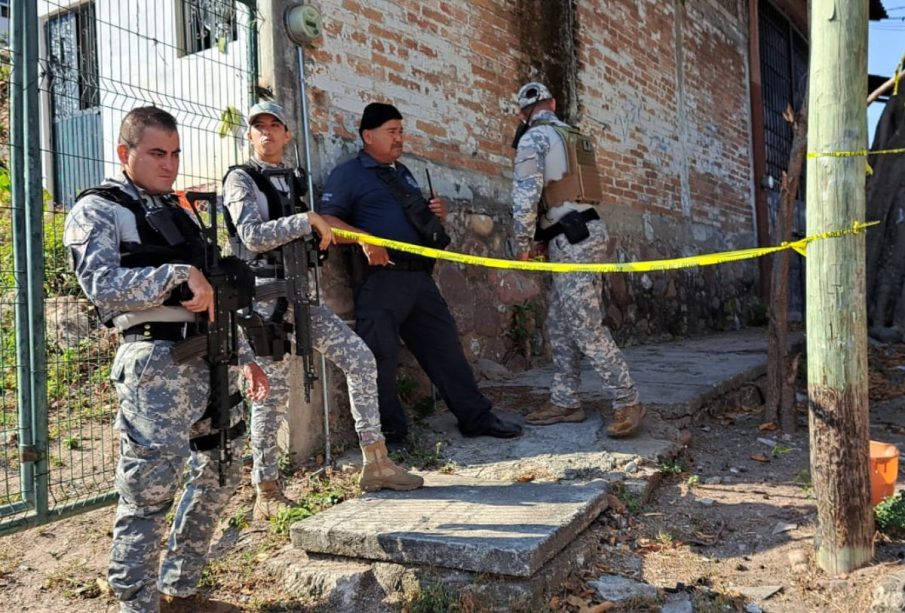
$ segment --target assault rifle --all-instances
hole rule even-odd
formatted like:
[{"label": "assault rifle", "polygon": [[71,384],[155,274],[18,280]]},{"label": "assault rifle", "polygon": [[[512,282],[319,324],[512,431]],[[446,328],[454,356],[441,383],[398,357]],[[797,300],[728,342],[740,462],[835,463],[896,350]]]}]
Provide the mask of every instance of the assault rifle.
[{"label": "assault rifle", "polygon": [[[209,366],[210,376],[209,400],[205,416],[211,419],[212,434],[190,439],[192,450],[203,451],[219,447],[219,482],[222,487],[226,481],[225,469],[232,461],[231,441],[245,432],[245,422],[241,421],[231,428],[231,410],[243,401],[240,392],[230,393],[229,366],[237,364],[237,310],[251,307],[254,284],[253,273],[243,261],[235,257],[221,257],[217,237],[217,213],[216,192],[186,192],[185,196],[200,226],[204,239],[204,274],[214,291],[214,319],[210,320],[205,312],[198,315],[201,334],[184,341],[173,348],[172,354],[175,361],[179,362],[202,354]],[[209,225],[205,226],[195,205],[199,201],[206,201],[209,214]]]},{"label": "assault rifle", "polygon": [[[287,300],[293,311],[293,323],[295,334],[295,353],[302,358],[305,402],[310,402],[311,391],[317,378],[314,362],[314,353],[312,343],[310,307],[319,303],[318,289],[315,284],[313,293],[308,281],[309,268],[317,267],[319,259],[316,236],[312,233],[311,237],[295,239],[285,244],[280,248]],[[288,187],[288,192],[276,190],[279,195],[283,217],[309,211],[298,189],[302,184],[293,168],[263,168],[262,172],[269,181],[273,177],[280,177]]]}]

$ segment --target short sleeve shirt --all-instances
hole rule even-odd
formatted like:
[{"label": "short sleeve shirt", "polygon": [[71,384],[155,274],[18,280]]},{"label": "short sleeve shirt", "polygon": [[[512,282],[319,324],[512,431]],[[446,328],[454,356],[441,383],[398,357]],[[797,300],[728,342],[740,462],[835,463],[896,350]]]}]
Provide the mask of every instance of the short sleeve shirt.
[{"label": "short sleeve shirt", "polygon": [[[415,228],[409,221],[403,208],[376,171],[380,164],[364,151],[360,151],[358,156],[338,165],[328,177],[318,212],[325,215],[332,215],[366,232],[379,237],[418,245],[423,244]],[[401,183],[412,190],[420,192],[420,188],[408,168],[397,161],[394,169],[400,175]]]}]

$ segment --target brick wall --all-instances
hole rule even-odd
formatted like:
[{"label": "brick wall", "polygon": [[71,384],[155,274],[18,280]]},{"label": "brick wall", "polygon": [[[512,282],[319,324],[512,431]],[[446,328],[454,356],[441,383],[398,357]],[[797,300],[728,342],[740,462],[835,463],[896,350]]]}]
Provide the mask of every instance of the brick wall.
[{"label": "brick wall", "polygon": [[[377,100],[394,102],[405,117],[408,155],[403,158],[420,181],[429,167],[435,189],[451,203],[450,227],[455,251],[504,257],[510,217],[511,139],[516,126],[514,92],[528,78],[551,82],[565,116],[596,138],[606,196],[601,209],[610,234],[609,258],[614,261],[666,258],[755,246],[747,78],[747,4],[742,0],[573,2],[569,0],[472,0],[466,3],[435,0],[320,0],[326,30],[316,49],[308,51],[306,64],[316,158],[312,171],[319,186],[335,163],[358,151],[357,123],[364,104]],[[738,263],[704,269],[608,276],[606,320],[620,342],[633,342],[744,325],[757,308],[755,263]],[[436,275],[457,319],[467,354],[523,367],[522,345],[544,353],[542,333],[533,333],[533,343],[512,343],[512,315],[527,301],[543,313],[545,277],[442,264]],[[326,276],[327,294],[341,312],[352,307],[335,257]]]}]

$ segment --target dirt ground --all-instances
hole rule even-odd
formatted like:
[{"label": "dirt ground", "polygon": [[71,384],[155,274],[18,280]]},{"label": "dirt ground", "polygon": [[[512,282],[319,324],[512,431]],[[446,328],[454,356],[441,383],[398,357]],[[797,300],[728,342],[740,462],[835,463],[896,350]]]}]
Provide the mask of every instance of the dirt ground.
[{"label": "dirt ground", "polygon": [[[707,408],[692,426],[693,440],[684,456],[660,464],[659,483],[647,501],[627,490],[617,493],[611,508],[590,527],[599,542],[598,555],[574,571],[561,589],[550,595],[549,610],[587,613],[618,609],[601,602],[587,583],[606,573],[631,577],[661,588],[661,602],[685,591],[696,604],[696,611],[744,611],[746,603],[754,603],[769,612],[868,611],[872,586],[882,575],[904,572],[905,542],[878,537],[874,565],[841,577],[829,577],[816,568],[813,560],[816,506],[811,490],[805,408],[799,407],[799,431],[791,435],[761,428],[760,409],[726,397]],[[0,611],[116,611],[115,604],[100,582],[107,560],[114,509],[108,507],[0,539]],[[273,565],[287,544],[286,522],[262,523],[250,521],[253,489],[247,484],[236,493],[218,529],[212,559],[202,578],[202,592],[217,600],[232,603],[240,611],[306,611],[310,608],[283,593]],[[905,346],[872,346],[871,375],[872,438],[905,446],[905,400]],[[287,479],[289,495],[305,500],[312,511],[356,494],[352,474],[329,470],[311,480],[311,468],[298,470]],[[748,587],[776,586],[779,590],[767,599],[740,596]],[[655,605],[636,603],[624,611],[658,611]]]}]

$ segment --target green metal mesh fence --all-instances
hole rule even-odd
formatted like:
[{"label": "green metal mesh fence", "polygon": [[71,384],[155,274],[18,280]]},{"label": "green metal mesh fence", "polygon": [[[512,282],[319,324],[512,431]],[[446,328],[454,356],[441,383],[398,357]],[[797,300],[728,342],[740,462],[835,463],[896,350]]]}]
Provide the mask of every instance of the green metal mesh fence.
[{"label": "green metal mesh fence", "polygon": [[[28,74],[17,44],[0,55],[0,142],[0,369],[0,534],[114,500],[111,491],[118,445],[113,423],[118,401],[107,375],[119,341],[118,334],[102,325],[79,289],[62,244],[65,215],[80,191],[120,172],[115,152],[119,123],[131,108],[152,104],[173,113],[180,125],[182,164],[177,189],[216,189],[227,168],[244,158],[242,112],[250,103],[256,78],[257,19],[254,0],[97,0],[93,2],[38,0],[36,16],[25,0],[12,3],[11,35],[22,43],[37,42],[36,77],[20,87],[36,89],[34,116],[40,116],[40,135],[29,140],[25,113],[13,103],[16,74]],[[19,150],[27,161],[38,160],[42,191],[16,200],[14,184],[24,178],[11,175],[10,153]],[[29,299],[25,259],[16,260],[15,251],[43,253],[43,310],[24,308]],[[16,216],[36,218],[34,207],[40,207],[42,232],[29,232],[13,223]],[[44,332],[24,339],[24,326],[38,327]],[[29,398],[22,385],[42,392]],[[30,342],[44,336],[43,348]],[[19,105],[29,105],[27,94]]]}]

